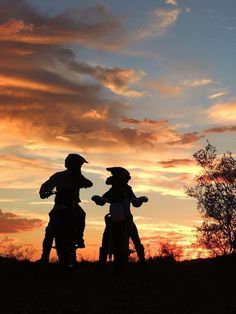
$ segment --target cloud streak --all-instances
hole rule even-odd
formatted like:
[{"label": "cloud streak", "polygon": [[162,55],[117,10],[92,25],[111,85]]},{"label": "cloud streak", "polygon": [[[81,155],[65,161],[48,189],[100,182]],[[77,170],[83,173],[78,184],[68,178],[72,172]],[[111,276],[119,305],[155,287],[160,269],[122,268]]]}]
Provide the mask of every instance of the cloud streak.
[{"label": "cloud streak", "polygon": [[187,159],[173,159],[165,161],[160,161],[159,164],[165,168],[174,168],[180,166],[193,165],[193,160]]},{"label": "cloud streak", "polygon": [[40,13],[26,1],[22,0],[13,0],[7,1],[1,0],[1,8],[0,17],[3,22],[0,26],[0,40],[5,40],[6,36],[9,41],[18,41],[26,43],[41,44],[60,44],[76,42],[91,47],[112,50],[117,49],[121,42],[121,22],[118,18],[114,17],[106,6],[100,5],[82,10],[76,8],[68,9],[53,16],[47,16]]},{"label": "cloud streak", "polygon": [[137,32],[136,36],[140,39],[153,38],[159,36],[164,35],[167,30],[175,24],[181,12],[178,8],[173,9],[169,9],[159,8],[157,10],[156,8],[152,14],[151,19],[148,26],[140,28]]},{"label": "cloud streak", "polygon": [[22,217],[14,213],[10,212],[4,212],[0,209],[0,233],[3,234],[14,233],[31,231],[40,227],[43,225],[43,221],[39,219],[27,218]]},{"label": "cloud streak", "polygon": [[227,96],[227,91],[225,90],[221,91],[216,91],[216,92],[211,94],[211,95],[208,96],[209,99],[214,99],[225,96],[226,94]]},{"label": "cloud streak", "polygon": [[236,125],[232,126],[224,126],[214,127],[207,129],[204,131],[206,134],[211,133],[219,133],[232,132],[236,132]]}]

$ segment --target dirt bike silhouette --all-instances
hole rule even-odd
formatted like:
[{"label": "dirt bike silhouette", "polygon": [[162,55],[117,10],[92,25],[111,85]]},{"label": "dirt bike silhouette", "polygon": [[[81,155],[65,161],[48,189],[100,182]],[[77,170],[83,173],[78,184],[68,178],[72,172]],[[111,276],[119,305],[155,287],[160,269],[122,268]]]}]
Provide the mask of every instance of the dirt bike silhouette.
[{"label": "dirt bike silhouette", "polygon": [[81,201],[80,196],[80,190],[84,188],[89,188],[93,186],[93,184],[90,180],[83,176],[81,169],[84,163],[88,163],[83,156],[71,153],[65,159],[65,166],[66,170],[56,172],[47,179],[41,186],[39,192],[40,199],[45,199],[54,194],[55,194],[53,209],[49,213],[50,218],[47,226],[45,230],[45,236],[42,245],[42,254],[39,262],[45,264],[49,263],[50,252],[53,244],[53,240],[56,240],[56,247],[60,263],[75,263],[75,253],[76,247],[81,248],[85,247],[83,236],[84,234],[86,213],[85,212],[80,205]]},{"label": "dirt bike silhouette", "polygon": [[[75,212],[76,208],[73,207],[69,209],[62,205],[55,205],[49,214],[51,219],[51,227],[49,226],[51,229],[51,233],[54,241],[52,248],[56,249],[57,254],[59,262],[62,266],[69,267],[74,267],[76,263],[76,250],[78,247],[76,244],[76,235],[75,216]],[[52,195],[57,193],[54,191],[50,192],[48,196]]]},{"label": "dirt bike silhouette", "polygon": [[[134,251],[129,249],[129,242],[132,232],[132,228],[135,226],[131,214],[129,214],[128,205],[126,202],[111,202],[106,198],[95,195],[91,198],[97,205],[108,203],[110,204],[109,213],[105,217],[106,228],[105,228],[102,241],[102,245],[100,248],[99,261],[103,264],[107,261],[107,257],[111,257],[114,256],[114,263],[117,268],[124,268],[129,258],[130,253]],[[142,205],[142,203],[148,201],[147,197],[143,196],[133,200],[138,203],[138,207]],[[144,259],[144,252],[143,257]]]}]

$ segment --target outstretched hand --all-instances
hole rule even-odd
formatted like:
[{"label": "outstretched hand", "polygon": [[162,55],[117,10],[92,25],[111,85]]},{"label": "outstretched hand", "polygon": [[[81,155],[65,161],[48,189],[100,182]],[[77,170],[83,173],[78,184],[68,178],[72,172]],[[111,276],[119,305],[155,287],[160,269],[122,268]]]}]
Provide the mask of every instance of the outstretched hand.
[{"label": "outstretched hand", "polygon": [[99,195],[95,195],[93,196],[92,196],[91,200],[95,202],[97,205],[103,206],[107,201],[107,200],[102,197],[98,196]]},{"label": "outstretched hand", "polygon": [[139,200],[143,202],[143,203],[146,202],[144,203],[148,202],[148,198],[146,196],[143,196],[139,197]]},{"label": "outstretched hand", "polygon": [[135,207],[140,207],[144,202],[148,202],[148,198],[145,196],[141,196],[143,197],[133,198],[131,201],[132,205]]},{"label": "outstretched hand", "polygon": [[95,202],[100,200],[102,198],[98,195],[93,195],[91,198],[91,200]]}]

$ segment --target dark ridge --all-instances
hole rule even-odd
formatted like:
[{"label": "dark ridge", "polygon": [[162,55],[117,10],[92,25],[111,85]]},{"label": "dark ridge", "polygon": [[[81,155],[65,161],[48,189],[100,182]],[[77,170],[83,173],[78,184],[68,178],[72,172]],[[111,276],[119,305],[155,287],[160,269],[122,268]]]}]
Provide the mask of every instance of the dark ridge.
[{"label": "dark ridge", "polygon": [[63,269],[56,263],[45,266],[26,261],[20,262],[14,259],[0,258],[0,270],[2,290],[0,304],[1,314],[107,314],[154,314],[165,313],[172,314],[176,313],[183,314],[187,313],[196,314],[202,313],[206,314],[213,313],[231,314],[236,313],[235,285],[236,279],[236,256],[225,256],[212,259],[203,259],[180,262],[175,262],[171,260],[153,259],[148,261],[145,269],[140,268],[137,263],[130,263],[125,271],[115,272],[112,264],[108,264],[106,269],[101,270],[96,262],[79,262],[74,269]]}]

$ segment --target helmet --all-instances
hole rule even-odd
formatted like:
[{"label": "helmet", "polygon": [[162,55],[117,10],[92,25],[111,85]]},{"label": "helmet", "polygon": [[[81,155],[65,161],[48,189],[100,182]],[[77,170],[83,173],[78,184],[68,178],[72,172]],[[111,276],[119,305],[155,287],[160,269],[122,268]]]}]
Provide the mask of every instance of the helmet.
[{"label": "helmet", "polygon": [[130,178],[130,174],[128,170],[122,167],[110,167],[105,169],[109,171],[113,174],[111,175],[120,176],[124,176],[128,178],[129,176]]},{"label": "helmet", "polygon": [[78,154],[70,154],[66,157],[65,162],[65,166],[67,169],[71,169],[80,167],[84,164],[82,163],[88,163],[85,159],[85,158]]},{"label": "helmet", "polygon": [[128,182],[131,178],[129,171],[127,169],[120,167],[109,167],[111,168],[106,168],[106,170],[110,171],[112,175],[112,177],[107,178],[106,183],[107,184],[109,185],[114,183],[114,179],[117,179],[121,182],[119,183],[127,184]]}]

